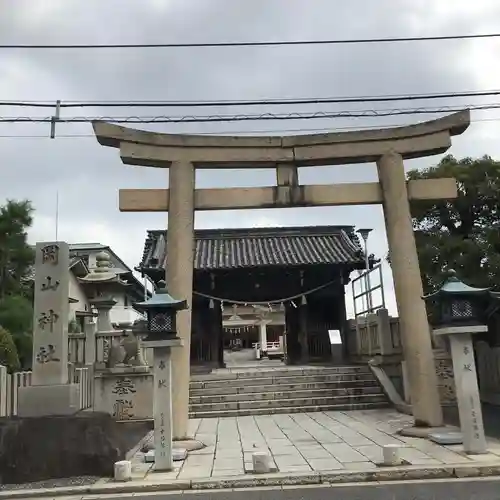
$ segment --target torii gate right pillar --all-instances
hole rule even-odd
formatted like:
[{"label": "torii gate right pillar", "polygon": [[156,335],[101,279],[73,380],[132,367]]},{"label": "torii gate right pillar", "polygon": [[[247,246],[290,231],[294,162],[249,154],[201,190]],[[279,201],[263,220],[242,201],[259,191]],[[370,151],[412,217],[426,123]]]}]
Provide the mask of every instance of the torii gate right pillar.
[{"label": "torii gate right pillar", "polygon": [[424,300],[418,300],[423,294],[419,263],[413,231],[403,160],[400,154],[392,152],[384,155],[377,161],[378,172],[382,191],[385,221],[397,304],[405,359],[410,373],[419,375],[411,377],[409,381],[412,400],[413,414],[416,426],[442,426],[443,418],[437,387],[437,379],[431,342],[431,337]]}]

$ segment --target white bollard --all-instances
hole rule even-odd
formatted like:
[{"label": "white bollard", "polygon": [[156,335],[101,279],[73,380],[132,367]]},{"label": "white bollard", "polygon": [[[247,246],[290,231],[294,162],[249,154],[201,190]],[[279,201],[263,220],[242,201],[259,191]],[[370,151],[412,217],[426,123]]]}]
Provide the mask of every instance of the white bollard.
[{"label": "white bollard", "polygon": [[126,460],[122,460],[124,461],[119,461],[114,464],[114,480],[122,482],[131,480],[131,462]]},{"label": "white bollard", "polygon": [[254,452],[252,455],[253,468],[253,472],[257,474],[262,474],[270,472],[272,467],[272,460],[270,454],[263,452]]},{"label": "white bollard", "polygon": [[399,452],[400,446],[395,444],[383,445],[383,465],[390,466],[401,465],[401,460]]}]

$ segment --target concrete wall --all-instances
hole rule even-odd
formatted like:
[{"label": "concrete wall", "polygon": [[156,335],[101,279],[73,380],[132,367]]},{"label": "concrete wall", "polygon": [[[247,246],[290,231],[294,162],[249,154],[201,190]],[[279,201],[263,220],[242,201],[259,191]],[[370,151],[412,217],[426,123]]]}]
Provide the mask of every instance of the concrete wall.
[{"label": "concrete wall", "polygon": [[78,300],[78,303],[69,303],[69,320],[75,319],[75,315],[76,311],[90,311],[90,306],[88,301],[88,297],[86,296],[82,287],[75,276],[72,272],[70,272],[69,285],[69,297]]},{"label": "concrete wall", "polygon": [[[139,318],[141,316],[131,307],[134,300],[130,297],[126,298],[128,294],[124,292],[117,292],[113,294],[113,299],[117,301],[116,305],[110,310],[110,320],[112,324],[117,323],[133,323],[134,320]],[[119,269],[126,270],[128,269],[110,252],[107,253],[110,255],[110,260],[112,267]],[[89,252],[89,268],[91,269],[96,267],[96,255],[102,250],[97,250]]]}]

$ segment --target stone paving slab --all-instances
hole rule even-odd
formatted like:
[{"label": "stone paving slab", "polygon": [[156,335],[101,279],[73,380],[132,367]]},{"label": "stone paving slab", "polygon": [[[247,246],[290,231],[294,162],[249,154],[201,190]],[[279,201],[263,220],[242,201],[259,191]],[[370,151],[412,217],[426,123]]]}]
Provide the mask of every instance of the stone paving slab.
[{"label": "stone paving slab", "polygon": [[[390,409],[339,412],[341,411],[210,418],[190,421],[190,429],[196,438],[208,444],[208,448],[190,453],[186,461],[165,477],[169,479],[200,479],[204,480],[239,477],[244,483],[256,477],[250,474],[252,467],[252,453],[258,451],[270,453],[279,474],[320,474],[331,473],[335,475],[381,471],[382,447],[388,444],[397,444],[401,446],[401,455],[408,467],[423,467],[440,468],[454,466],[500,465],[500,441],[489,440],[489,454],[470,456],[465,455],[461,446],[442,446],[424,439],[400,436],[397,432],[403,427],[412,425],[412,418]],[[153,480],[156,475],[151,469],[145,472],[146,480]]]},{"label": "stone paving slab", "polygon": [[[401,436],[396,431],[412,424],[412,418],[390,409],[343,412],[326,412],[216,418],[190,420],[189,430],[196,438],[209,444],[206,448],[192,452],[184,462],[176,462],[174,471],[166,473],[154,472],[150,464],[143,463],[139,452],[133,459],[133,479],[129,483],[100,482],[92,486],[31,491],[25,490],[0,492],[0,498],[26,498],[36,496],[99,494],[197,489],[238,488],[257,486],[271,486],[378,481],[464,477],[480,477],[500,475],[500,441],[488,440],[489,454],[466,456],[461,445],[442,446],[424,439]],[[256,451],[266,451],[272,455],[279,472],[262,475],[248,473],[251,469],[252,453]],[[394,467],[379,467],[384,444],[398,444],[402,447],[401,454],[409,465]]]}]

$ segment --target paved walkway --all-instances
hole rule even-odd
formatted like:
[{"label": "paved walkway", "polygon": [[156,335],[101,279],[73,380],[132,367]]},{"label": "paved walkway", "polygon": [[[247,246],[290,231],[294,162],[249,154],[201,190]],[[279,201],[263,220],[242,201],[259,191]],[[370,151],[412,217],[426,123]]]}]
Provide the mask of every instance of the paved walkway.
[{"label": "paved walkway", "polygon": [[258,451],[271,452],[279,473],[292,474],[376,470],[382,459],[382,445],[397,444],[403,447],[401,454],[407,465],[425,467],[487,464],[500,465],[500,441],[489,440],[489,453],[485,455],[465,456],[461,445],[441,446],[424,439],[399,436],[396,432],[404,426],[411,426],[412,418],[390,409],[364,411],[304,413],[204,419],[190,421],[191,432],[208,446],[204,449],[190,453],[186,461],[176,465],[176,470],[169,473],[154,473],[149,464],[144,464],[140,452],[134,459],[134,480],[146,475],[146,480],[162,480],[234,478],[250,472],[253,452]]},{"label": "paved walkway", "polygon": [[[389,409],[364,411],[304,413],[190,420],[191,433],[208,445],[205,449],[190,453],[185,462],[177,462],[174,471],[166,473],[154,472],[151,464],[145,464],[143,453],[137,453],[133,460],[133,480],[121,484],[105,478],[92,485],[0,492],[0,499],[18,499],[69,496],[80,498],[108,495],[115,497],[131,494],[134,498],[146,494],[177,490],[212,490],[214,495],[220,495],[220,489],[254,487],[254,493],[244,492],[250,498],[260,498],[260,494],[270,493],[269,498],[310,498],[309,493],[305,496],[277,497],[268,487],[288,488],[303,485],[321,489],[342,483],[376,484],[387,481],[430,480],[477,477],[486,481],[486,476],[500,476],[500,441],[488,440],[489,454],[466,457],[461,446],[440,446],[423,439],[399,436],[396,431],[411,424],[411,418]],[[247,473],[254,451],[270,452],[279,471],[274,473],[259,475]],[[407,465],[393,467],[378,467],[382,457],[382,445],[397,444],[402,447],[402,456]],[[325,498],[319,493],[310,497],[320,499]]]}]

